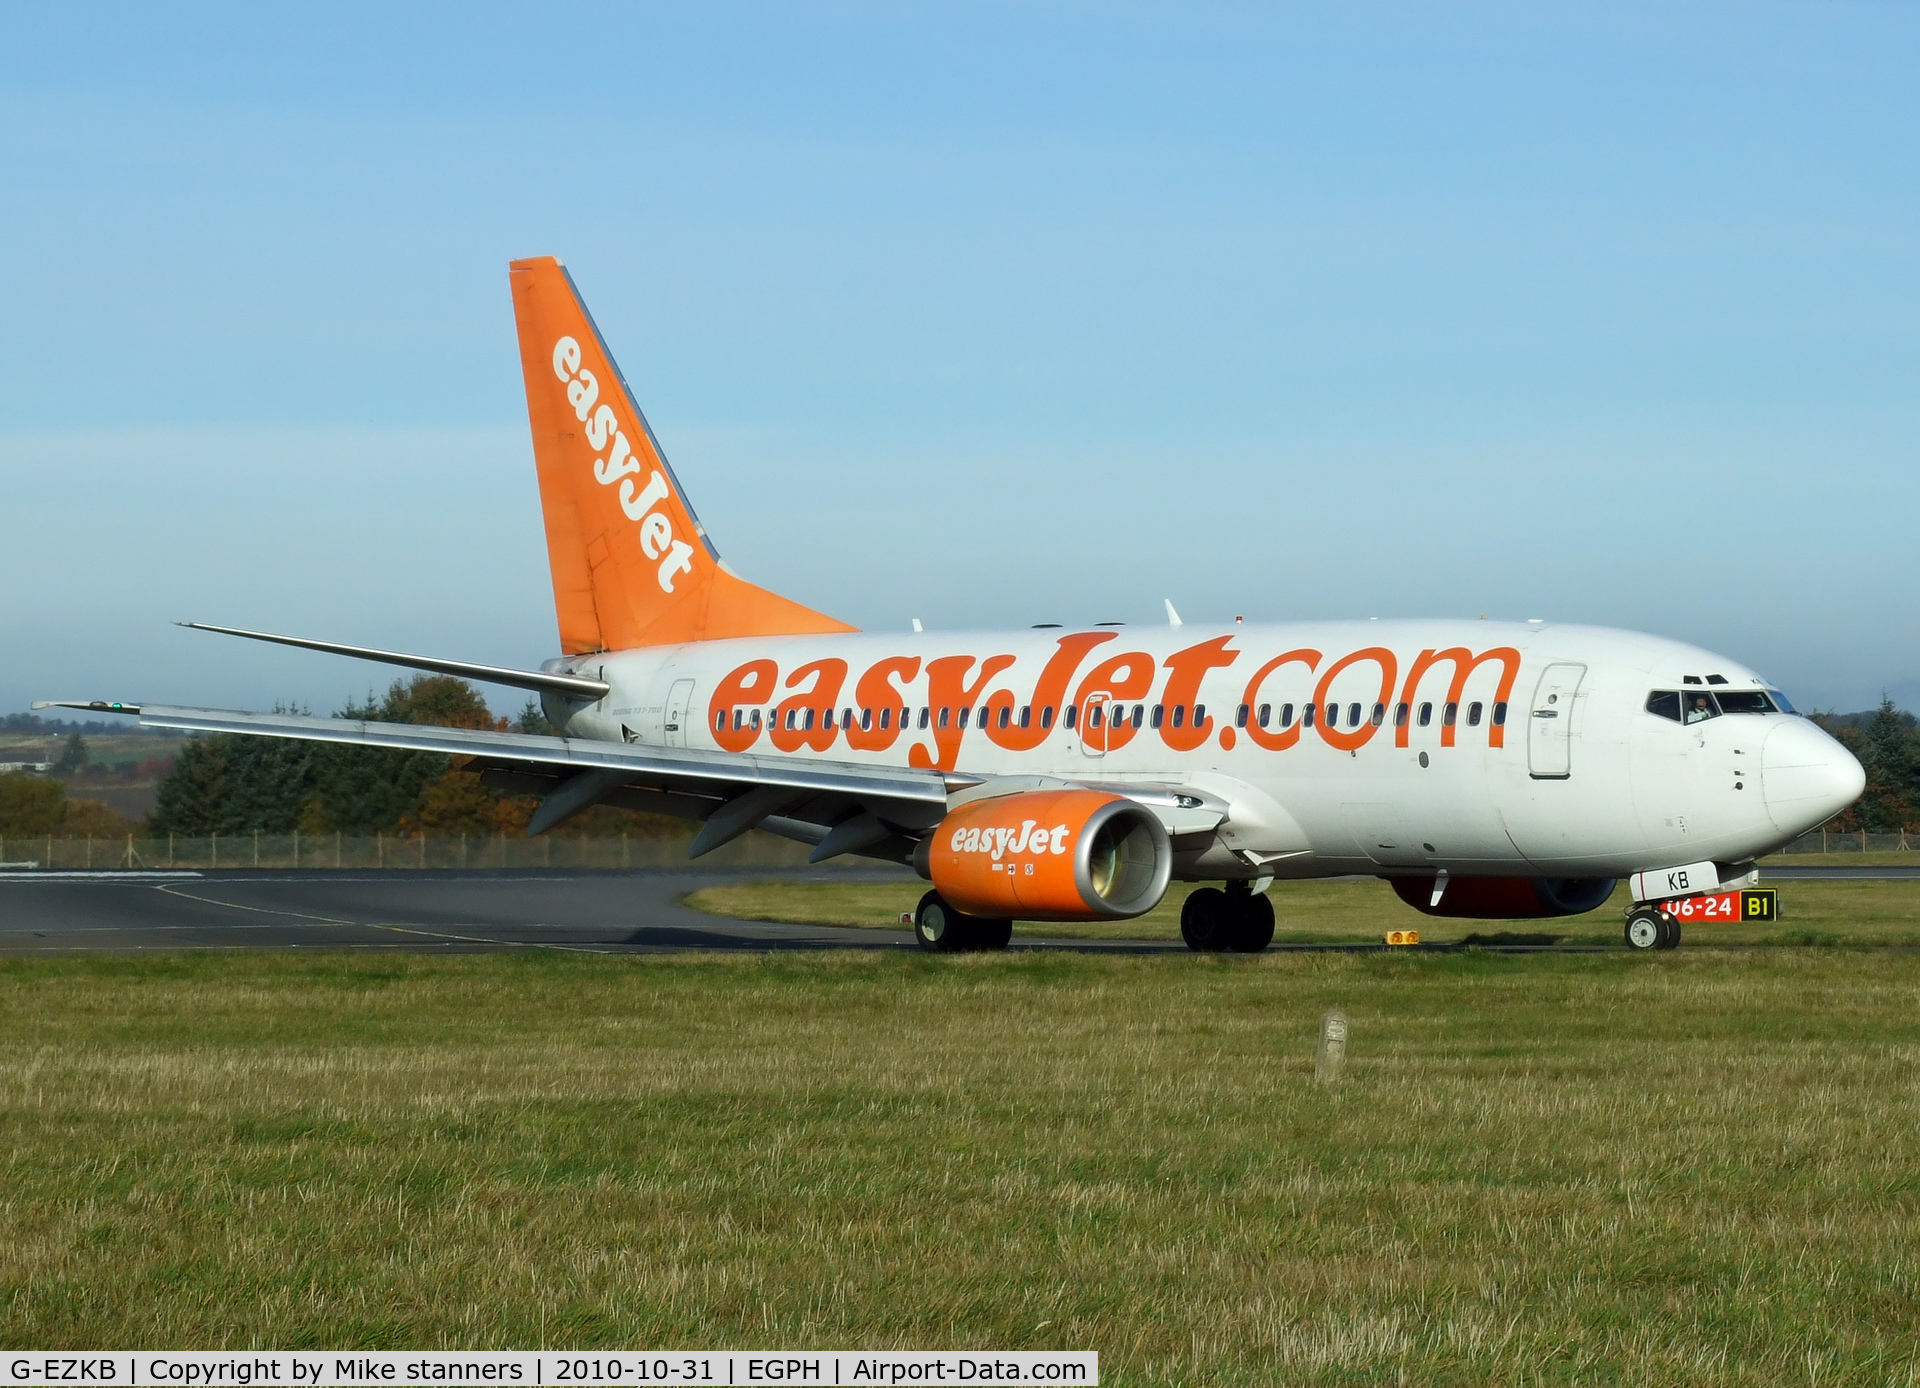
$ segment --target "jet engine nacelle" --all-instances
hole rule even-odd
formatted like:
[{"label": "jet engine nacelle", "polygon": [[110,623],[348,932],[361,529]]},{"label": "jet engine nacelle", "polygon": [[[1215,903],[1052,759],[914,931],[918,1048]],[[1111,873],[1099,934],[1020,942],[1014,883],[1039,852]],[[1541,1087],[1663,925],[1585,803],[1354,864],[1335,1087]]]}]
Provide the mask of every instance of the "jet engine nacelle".
[{"label": "jet engine nacelle", "polygon": [[974,801],[954,809],[922,843],[915,865],[957,911],[982,918],[1073,921],[1125,918],[1148,912],[1162,899],[1170,878],[1172,852],[1167,834],[1154,814],[1125,797],[1089,789],[1028,791]]},{"label": "jet engine nacelle", "polygon": [[1455,877],[1449,879],[1438,907],[1431,904],[1434,878],[1396,877],[1390,880],[1396,893],[1403,901],[1430,916],[1493,919],[1535,919],[1581,914],[1598,908],[1609,898],[1615,885],[1615,879]]}]

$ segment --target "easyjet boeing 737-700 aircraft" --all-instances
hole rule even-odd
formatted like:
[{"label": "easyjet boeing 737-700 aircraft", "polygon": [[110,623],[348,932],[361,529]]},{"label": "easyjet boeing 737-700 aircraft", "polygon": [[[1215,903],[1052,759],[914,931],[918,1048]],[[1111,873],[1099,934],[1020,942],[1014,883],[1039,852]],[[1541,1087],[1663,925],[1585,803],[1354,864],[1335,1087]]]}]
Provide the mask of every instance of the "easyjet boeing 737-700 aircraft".
[{"label": "easyjet boeing 737-700 aircraft", "polygon": [[1676,943],[1678,923],[1659,903],[1752,882],[1754,859],[1844,809],[1864,787],[1860,764],[1754,671],[1704,650],[1660,638],[1595,627],[1426,620],[1182,626],[1169,603],[1166,626],[1039,627],[1017,632],[867,633],[747,582],[720,558],[560,262],[515,261],[510,272],[562,651],[536,673],[245,631],[234,634],[537,690],[556,737],[173,707],[117,705],[147,726],[433,750],[467,757],[489,786],[541,797],[531,833],[603,801],[697,819],[696,857],[756,827],[813,845],[815,861],[851,853],[913,865],[931,884],[915,916],[919,941],[935,950],[1004,947],[1014,920],[1101,920],[1149,911],[1174,879],[1224,883],[1191,893],[1182,932],[1195,949],[1260,950],[1272,937],[1271,881],[1359,873],[1385,876],[1408,904],[1428,914],[1488,918],[1548,917],[1595,910],[1626,875],[1636,901],[1625,936],[1641,949]]}]

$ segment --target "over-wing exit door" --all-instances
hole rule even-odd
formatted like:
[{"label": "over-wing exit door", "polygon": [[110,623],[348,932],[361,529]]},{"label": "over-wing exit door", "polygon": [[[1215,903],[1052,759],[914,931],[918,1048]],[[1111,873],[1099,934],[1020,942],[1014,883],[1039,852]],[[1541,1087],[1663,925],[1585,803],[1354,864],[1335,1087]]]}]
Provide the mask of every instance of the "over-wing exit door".
[{"label": "over-wing exit door", "polygon": [[690,719],[695,716],[692,704],[695,680],[676,680],[671,687],[665,709],[664,729],[666,745],[684,747],[688,745],[687,731]]},{"label": "over-wing exit door", "polygon": [[1548,666],[1542,673],[1534,694],[1528,721],[1528,750],[1530,775],[1535,779],[1564,779],[1570,776],[1571,727],[1575,696],[1587,668],[1582,664],[1560,663]]}]

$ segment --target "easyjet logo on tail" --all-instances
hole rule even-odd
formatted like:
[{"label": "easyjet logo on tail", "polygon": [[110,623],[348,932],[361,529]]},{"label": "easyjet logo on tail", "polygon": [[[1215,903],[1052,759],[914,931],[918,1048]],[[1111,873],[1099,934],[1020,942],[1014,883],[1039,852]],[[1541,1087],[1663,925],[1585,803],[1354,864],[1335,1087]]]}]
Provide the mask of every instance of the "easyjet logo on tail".
[{"label": "easyjet logo on tail", "polygon": [[639,525],[638,544],[646,560],[657,562],[656,578],[662,591],[673,594],[675,575],[692,571],[692,544],[675,536],[670,515],[659,505],[672,495],[664,468],[654,468],[642,486],[636,478],[644,469],[609,404],[600,403],[600,385],[592,370],[581,367],[581,348],[573,336],[561,336],[553,347],[552,364],[556,377],[566,386],[566,397],[577,419],[585,426],[587,439],[596,454],[605,449],[605,457],[596,457],[592,466],[596,481],[605,486],[618,485],[618,500],[625,515]]}]

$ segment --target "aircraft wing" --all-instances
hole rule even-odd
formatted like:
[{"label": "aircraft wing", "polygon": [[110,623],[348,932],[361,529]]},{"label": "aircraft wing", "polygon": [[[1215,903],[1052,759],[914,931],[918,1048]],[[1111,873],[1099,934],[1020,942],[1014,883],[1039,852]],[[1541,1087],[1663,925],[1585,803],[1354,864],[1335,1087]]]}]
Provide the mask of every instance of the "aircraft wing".
[{"label": "aircraft wing", "polygon": [[137,715],[143,727],[172,731],[250,735],[447,754],[492,789],[541,799],[527,832],[536,835],[593,805],[600,803],[702,821],[689,852],[695,858],[756,827],[814,846],[813,862],[848,852],[907,862],[919,837],[945,817],[953,795],[979,787],[988,794],[1047,786],[1082,785],[1128,796],[1153,811],[1171,836],[1209,833],[1231,812],[1228,803],[1188,787],[1147,782],[1069,782],[1050,777],[993,777],[896,767],[423,725],[168,706],[59,701],[35,705]]},{"label": "aircraft wing", "polygon": [[911,851],[913,833],[934,826],[947,812],[949,790],[979,783],[977,777],[847,763],[421,725],[164,706],[98,704],[59,705],[137,714],[143,727],[176,731],[251,735],[441,753],[469,759],[463,768],[478,773],[484,783],[510,793],[540,796],[543,803],[528,831],[535,834],[594,804],[605,803],[704,820],[690,855],[698,856],[757,826],[823,848],[816,860],[849,851],[904,859]]}]

